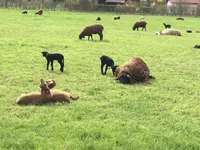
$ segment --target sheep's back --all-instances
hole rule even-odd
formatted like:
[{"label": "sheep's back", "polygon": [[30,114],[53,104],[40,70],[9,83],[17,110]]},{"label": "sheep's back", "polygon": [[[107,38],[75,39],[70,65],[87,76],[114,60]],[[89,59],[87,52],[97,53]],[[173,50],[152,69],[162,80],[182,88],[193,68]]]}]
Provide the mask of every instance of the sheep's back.
[{"label": "sheep's back", "polygon": [[90,25],[86,26],[82,32],[82,34],[86,35],[97,34],[103,31],[104,27],[100,24],[92,24],[94,25]]}]

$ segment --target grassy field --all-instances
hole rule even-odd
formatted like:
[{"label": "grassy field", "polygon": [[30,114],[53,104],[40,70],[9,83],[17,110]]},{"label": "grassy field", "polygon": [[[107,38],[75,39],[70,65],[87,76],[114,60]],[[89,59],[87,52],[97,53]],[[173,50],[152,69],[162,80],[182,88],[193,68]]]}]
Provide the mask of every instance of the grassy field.
[{"label": "grassy field", "polygon": [[[193,48],[195,44],[200,44],[200,34],[194,32],[199,29],[199,18],[185,17],[185,21],[176,21],[175,16],[144,16],[147,23],[147,31],[132,31],[133,24],[141,16],[135,15],[120,15],[122,20],[114,21],[113,17],[118,14],[96,13],[90,13],[45,11],[43,16],[34,16],[35,11],[29,11],[27,15],[22,15],[20,10],[0,9],[0,16],[0,88],[0,150],[8,149],[17,150],[21,149],[26,150],[36,149],[41,150],[139,150],[147,149],[158,150],[170,149],[177,150],[200,149],[200,80],[200,50]],[[112,75],[110,69],[105,77],[100,74],[100,55],[107,55],[113,58],[116,64],[121,64],[134,56],[141,57],[149,66],[151,73],[156,79],[147,84],[125,85],[119,84]],[[66,90],[75,95],[81,96],[79,100],[71,103],[60,103],[37,106],[18,106],[15,102],[20,94],[39,90],[39,78],[53,79],[57,81],[56,89]],[[96,22],[97,15],[103,19],[100,23],[104,26],[104,41],[99,41],[99,35],[93,35],[94,41],[88,41],[87,38],[79,40],[78,35],[85,26]],[[60,74],[58,62],[54,63],[54,71],[46,71],[46,59],[41,55],[41,51],[59,52],[65,55],[65,72]],[[180,30],[183,36],[179,37],[171,36],[155,36],[155,32],[164,28],[163,22],[170,23],[172,27]],[[185,33],[186,28],[195,31],[191,34]]]}]

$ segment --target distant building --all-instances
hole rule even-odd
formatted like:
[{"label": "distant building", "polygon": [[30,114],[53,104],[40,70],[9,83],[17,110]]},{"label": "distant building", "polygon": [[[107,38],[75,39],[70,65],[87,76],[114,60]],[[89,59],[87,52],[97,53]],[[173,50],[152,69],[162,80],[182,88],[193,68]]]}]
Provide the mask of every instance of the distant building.
[{"label": "distant building", "polygon": [[200,0],[168,0],[167,2],[167,6],[169,10],[169,14],[173,14],[186,15],[193,15],[197,14],[198,8],[200,4]]},{"label": "distant building", "polygon": [[98,4],[124,4],[125,2],[125,0],[98,0]]}]

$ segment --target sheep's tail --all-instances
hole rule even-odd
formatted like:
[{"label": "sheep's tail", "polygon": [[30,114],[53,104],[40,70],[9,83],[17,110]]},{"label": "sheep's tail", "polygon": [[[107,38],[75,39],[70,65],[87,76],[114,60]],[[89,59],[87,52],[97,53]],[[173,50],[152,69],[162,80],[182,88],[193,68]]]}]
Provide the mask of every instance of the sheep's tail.
[{"label": "sheep's tail", "polygon": [[80,97],[78,96],[72,96],[71,94],[70,98],[73,100],[76,100]]}]

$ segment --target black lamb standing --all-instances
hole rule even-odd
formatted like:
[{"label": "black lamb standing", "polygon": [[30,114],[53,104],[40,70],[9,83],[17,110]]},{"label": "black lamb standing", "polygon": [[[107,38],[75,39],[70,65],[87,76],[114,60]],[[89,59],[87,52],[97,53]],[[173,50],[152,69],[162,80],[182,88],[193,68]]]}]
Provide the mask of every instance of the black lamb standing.
[{"label": "black lamb standing", "polygon": [[[101,71],[102,75],[106,75],[106,74],[108,67],[114,66],[114,62],[113,59],[107,56],[104,55],[100,57],[101,63]],[[103,68],[105,64],[106,65],[105,72],[103,72]]]},{"label": "black lamb standing", "polygon": [[49,63],[51,62],[51,69],[54,70],[53,65],[53,61],[56,60],[57,60],[60,65],[60,71],[63,72],[64,70],[64,56],[63,55],[59,53],[55,53],[41,52],[44,58],[45,57],[47,61],[47,68],[46,69],[48,70]]}]

